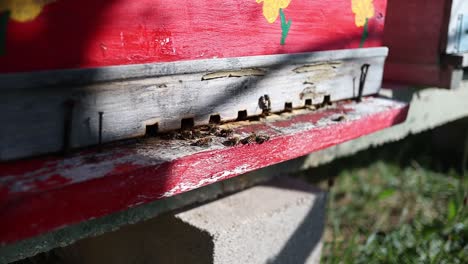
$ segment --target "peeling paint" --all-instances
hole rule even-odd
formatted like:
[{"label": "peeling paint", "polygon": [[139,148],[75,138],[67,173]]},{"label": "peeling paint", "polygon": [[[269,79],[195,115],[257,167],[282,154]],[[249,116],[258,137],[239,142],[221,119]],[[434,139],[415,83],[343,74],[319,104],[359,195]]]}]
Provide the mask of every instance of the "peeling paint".
[{"label": "peeling paint", "polygon": [[321,62],[310,64],[305,65],[298,67],[292,70],[296,73],[301,73],[318,71],[323,70],[327,70],[339,68],[343,63],[338,61],[334,62],[333,61],[329,62]]},{"label": "peeling paint", "polygon": [[[42,159],[36,162],[24,160],[0,164],[0,170],[13,173],[0,176],[1,195],[0,220],[0,243],[9,243],[56,229],[60,227],[99,217],[158,199],[172,196],[257,169],[291,159],[388,127],[404,120],[407,112],[406,105],[385,99],[365,98],[361,103],[349,102],[342,102],[314,111],[303,109],[299,114],[287,113],[280,119],[267,119],[263,122],[254,122],[233,128],[235,134],[241,134],[259,130],[268,135],[271,139],[261,144],[242,145],[231,147],[222,146],[221,138],[214,138],[212,144],[206,148],[191,146],[191,141],[179,140],[143,139],[138,143],[128,145],[122,144],[99,151],[87,150],[70,157]],[[332,121],[339,115],[347,116],[340,122]],[[67,214],[50,214],[51,211],[66,211]],[[44,166],[38,166],[41,160]],[[31,166],[28,170],[28,161]],[[21,165],[24,169],[18,170]]]},{"label": "peeling paint", "polygon": [[181,193],[199,188],[206,185],[220,181],[227,178],[231,176],[239,175],[247,172],[251,170],[249,164],[244,164],[237,167],[231,171],[224,171],[216,174],[208,178],[206,178],[194,183],[189,181],[180,183],[176,186],[170,190],[162,194],[160,197],[161,198],[174,196],[176,194]]},{"label": "peeling paint", "polygon": [[307,78],[304,82],[304,84],[315,84],[324,81],[331,80],[337,75],[336,71],[332,69],[327,69],[329,70],[321,70],[315,71],[310,75]]},{"label": "peeling paint", "polygon": [[[89,153],[62,159],[56,162],[48,161],[40,168],[18,174],[8,174],[0,177],[0,184],[8,187],[11,192],[27,192],[39,190],[43,191],[49,188],[55,187],[54,182],[58,185],[63,185],[60,181],[51,181],[52,177],[62,176],[66,184],[71,184],[108,176],[118,171],[122,173],[127,167],[130,172],[133,166],[141,167],[150,166],[155,166],[199,153],[224,149],[227,148],[222,144],[225,139],[215,137],[209,147],[202,149],[196,146],[191,146],[191,141],[181,140],[174,140],[170,141],[158,139],[149,139],[143,142],[135,144],[130,152],[125,146],[116,148],[109,152],[103,153]],[[247,121],[239,122],[240,128],[236,123],[228,124],[229,128],[233,128],[236,135],[244,137],[253,132],[266,134],[273,138],[278,136],[297,133],[301,131],[330,125],[335,122],[331,121],[338,114],[346,114],[346,122],[350,122],[379,111],[383,111],[390,108],[395,107],[395,103],[387,100],[382,100],[377,104],[355,103],[354,102],[346,103],[346,109],[339,102],[336,107],[324,108],[315,112],[311,117],[305,113],[311,113],[311,110],[300,111],[296,114],[284,115],[268,118],[264,121],[252,122]],[[195,162],[192,166],[199,166]]]},{"label": "peeling paint", "polygon": [[326,94],[327,96],[327,94],[323,92],[319,92],[315,91],[317,90],[315,86],[307,86],[299,95],[299,96],[301,100],[308,99],[312,99],[312,103],[313,105],[318,104],[323,102],[323,99]]},{"label": "peeling paint", "polygon": [[266,73],[266,71],[261,69],[240,69],[242,70],[226,71],[221,71],[207,74],[203,75],[202,80],[208,80],[220,78],[238,77],[251,76],[264,76]]}]

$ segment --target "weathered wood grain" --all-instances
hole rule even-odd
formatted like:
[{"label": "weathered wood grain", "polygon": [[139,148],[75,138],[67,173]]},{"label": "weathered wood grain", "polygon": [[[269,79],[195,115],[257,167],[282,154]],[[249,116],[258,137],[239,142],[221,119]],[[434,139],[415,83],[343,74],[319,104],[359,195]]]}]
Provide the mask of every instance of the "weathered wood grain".
[{"label": "weathered wood grain", "polygon": [[28,238],[66,226],[93,218],[99,217],[156,200],[172,196],[264,167],[291,159],[389,127],[405,120],[408,108],[406,104],[386,99],[364,97],[361,103],[345,101],[314,111],[304,109],[295,113],[286,113],[270,116],[263,121],[252,122],[247,121],[223,124],[232,128],[234,134],[244,138],[254,133],[269,136],[269,140],[259,144],[254,141],[250,144],[241,144],[230,147],[223,145],[226,138],[212,136],[211,142],[206,146],[193,146],[194,140],[165,140],[158,138],[147,138],[131,144],[118,144],[98,150],[87,150],[64,157],[45,157],[4,163],[0,163],[0,237],[0,245]]},{"label": "weathered wood grain", "polygon": [[[370,64],[362,95],[376,94],[380,88],[383,65],[387,51],[386,47],[296,54],[247,57],[124,66],[93,69],[44,72],[0,76],[0,122],[4,125],[0,131],[0,160],[7,160],[63,150],[65,145],[75,148],[98,144],[99,136],[99,112],[102,112],[102,142],[106,142],[144,135],[146,126],[157,124],[160,131],[180,128],[182,118],[193,118],[195,125],[208,123],[210,115],[219,114],[223,120],[237,119],[238,111],[246,110],[248,115],[256,115],[262,112],[258,105],[259,98],[266,94],[270,97],[272,111],[282,111],[288,102],[294,107],[303,107],[307,98],[314,104],[322,103],[326,94],[333,101],[357,97],[362,64]],[[65,130],[67,121],[71,129]],[[67,108],[72,101],[73,109]],[[71,116],[66,116],[66,112],[72,112]],[[68,137],[70,142],[63,142]]]}]

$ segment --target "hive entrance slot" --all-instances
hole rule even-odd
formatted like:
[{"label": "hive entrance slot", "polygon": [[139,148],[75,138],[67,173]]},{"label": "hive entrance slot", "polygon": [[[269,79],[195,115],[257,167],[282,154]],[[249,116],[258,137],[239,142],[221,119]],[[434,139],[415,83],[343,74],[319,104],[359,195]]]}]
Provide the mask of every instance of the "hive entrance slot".
[{"label": "hive entrance slot", "polygon": [[219,124],[221,122],[221,118],[219,114],[215,115],[211,115],[209,121],[210,124]]},{"label": "hive entrance slot", "polygon": [[284,107],[284,111],[289,112],[293,111],[293,106],[292,102],[286,102]]},{"label": "hive entrance slot", "polygon": [[247,110],[240,110],[242,111],[238,111],[238,116],[236,120],[239,121],[243,121],[247,119],[248,117]]},{"label": "hive entrance slot", "polygon": [[194,119],[192,118],[185,118],[181,120],[181,128],[182,130],[186,130],[190,129],[194,127]]},{"label": "hive entrance slot", "polygon": [[157,136],[158,132],[158,123],[155,123],[151,125],[146,125],[145,136],[149,137],[153,137]]}]

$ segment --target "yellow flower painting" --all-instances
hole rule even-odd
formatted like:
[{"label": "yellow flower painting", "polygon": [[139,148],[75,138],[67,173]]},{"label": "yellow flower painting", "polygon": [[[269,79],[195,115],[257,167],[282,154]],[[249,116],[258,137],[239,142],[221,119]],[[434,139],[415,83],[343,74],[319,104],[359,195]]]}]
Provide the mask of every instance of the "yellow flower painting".
[{"label": "yellow flower painting", "polygon": [[358,27],[364,27],[359,47],[363,47],[366,40],[368,36],[368,20],[373,17],[375,12],[373,2],[373,0],[351,0],[352,7],[352,11],[355,15],[355,25]]},{"label": "yellow flower painting", "polygon": [[51,0],[0,0],[0,13],[4,11],[10,11],[10,18],[18,22],[26,22],[34,20],[41,12],[44,6],[51,2]]},{"label": "yellow flower painting", "polygon": [[269,23],[274,23],[277,19],[280,12],[280,9],[284,9],[287,8],[291,1],[292,0],[256,0],[257,4],[263,2],[263,14],[266,19]]},{"label": "yellow flower painting", "polygon": [[5,54],[6,36],[8,22],[10,19],[19,22],[28,22],[34,20],[41,13],[44,6],[55,1],[53,0],[0,0],[0,56]]},{"label": "yellow flower painting", "polygon": [[282,34],[280,44],[284,45],[287,36],[291,25],[291,20],[286,21],[285,15],[283,10],[289,6],[291,0],[256,0],[257,3],[263,3],[263,15],[269,23],[274,23],[277,19],[279,14],[281,20],[281,24]]},{"label": "yellow flower painting", "polygon": [[357,27],[361,27],[365,26],[366,21],[374,16],[374,9],[373,0],[351,0],[352,4],[352,11],[355,15],[355,23]]}]

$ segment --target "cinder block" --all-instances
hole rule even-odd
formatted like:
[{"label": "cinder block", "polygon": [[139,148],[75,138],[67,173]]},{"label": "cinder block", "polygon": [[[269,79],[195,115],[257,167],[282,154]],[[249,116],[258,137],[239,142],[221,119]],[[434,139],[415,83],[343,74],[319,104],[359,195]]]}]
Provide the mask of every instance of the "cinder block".
[{"label": "cinder block", "polygon": [[211,236],[205,232],[199,230],[183,222],[171,215],[163,215],[152,219],[135,224],[126,226],[116,231],[106,233],[102,235],[81,240],[67,247],[56,249],[53,252],[58,260],[54,263],[79,264],[101,264],[105,263],[120,264],[138,264],[161,263],[212,263],[213,242]]},{"label": "cinder block", "polygon": [[321,240],[324,227],[326,200],[326,193],[319,190],[301,181],[288,178],[281,178],[269,183],[257,186],[204,205],[177,214],[177,218],[192,226],[209,233],[213,240],[214,247],[213,258],[213,263],[318,263],[320,259]]},{"label": "cinder block", "polygon": [[84,239],[70,246],[55,250],[56,254],[65,263],[225,263],[319,263],[322,244],[321,240],[324,227],[326,200],[326,193],[315,188],[301,181],[283,177],[268,183],[256,186],[220,199],[173,214],[162,216],[93,238]]}]

